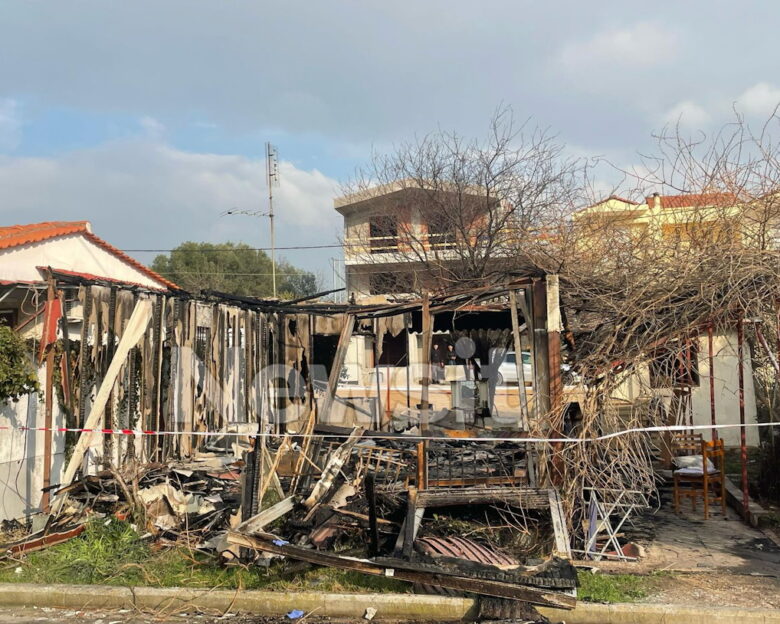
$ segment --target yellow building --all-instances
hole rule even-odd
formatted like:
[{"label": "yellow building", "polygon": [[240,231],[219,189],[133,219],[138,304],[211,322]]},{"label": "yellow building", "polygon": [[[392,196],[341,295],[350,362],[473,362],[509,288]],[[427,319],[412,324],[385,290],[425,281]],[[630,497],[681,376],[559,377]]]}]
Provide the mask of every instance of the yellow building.
[{"label": "yellow building", "polygon": [[[663,242],[673,245],[744,244],[754,229],[749,224],[759,220],[749,217],[749,211],[737,202],[736,197],[730,193],[720,193],[665,195],[655,193],[640,203],[613,195],[573,214],[573,223],[581,232],[580,243],[614,242],[615,238],[624,237],[626,241],[649,244]],[[756,209],[750,209],[751,216]]]},{"label": "yellow building", "polygon": [[[706,246],[740,246],[773,244],[771,235],[774,220],[759,218],[766,205],[740,204],[731,193],[709,193],[702,194],[666,195],[653,194],[640,203],[613,195],[574,214],[573,222],[577,235],[577,245],[582,252],[602,246],[612,250],[608,257],[620,259],[620,241],[626,242],[625,250],[643,260],[653,254],[664,256],[681,251],[696,252]],[[657,358],[639,366],[628,373],[613,395],[618,404],[647,405],[660,398],[674,423],[707,426],[711,422],[710,389],[711,380],[719,424],[738,425],[739,418],[737,338],[735,331],[724,331],[714,335],[713,376],[709,372],[708,344],[706,335],[693,338],[689,349],[687,366],[694,373],[687,380],[679,381],[655,374],[653,369],[664,363]],[[747,423],[756,423],[757,411],[751,359],[744,361],[745,381],[745,410]],[[727,446],[739,446],[739,428],[730,428],[719,431]],[[756,446],[759,440],[758,430],[751,426],[746,433],[748,446]]]}]

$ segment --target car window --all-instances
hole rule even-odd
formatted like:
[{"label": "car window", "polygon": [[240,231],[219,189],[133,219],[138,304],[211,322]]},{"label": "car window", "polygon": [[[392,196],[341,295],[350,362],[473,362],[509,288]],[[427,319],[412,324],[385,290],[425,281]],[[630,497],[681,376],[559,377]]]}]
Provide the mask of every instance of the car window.
[{"label": "car window", "polygon": [[531,364],[531,354],[527,352],[523,352],[522,355],[522,362],[525,364]]},{"label": "car window", "polygon": [[507,353],[505,357],[505,362],[510,364],[514,364],[516,360],[515,358],[515,354],[513,353]]}]

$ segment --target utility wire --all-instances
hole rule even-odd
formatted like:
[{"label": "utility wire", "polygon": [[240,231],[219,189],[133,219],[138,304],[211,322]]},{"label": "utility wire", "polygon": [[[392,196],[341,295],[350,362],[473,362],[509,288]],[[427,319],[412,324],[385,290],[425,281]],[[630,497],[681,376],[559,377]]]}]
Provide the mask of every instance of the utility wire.
[{"label": "utility wire", "polygon": [[[166,274],[179,275],[213,275],[218,276],[222,275],[243,276],[269,276],[273,275],[272,273],[258,272],[233,272],[229,271],[217,272],[182,271],[181,271],[165,271]],[[287,276],[305,276],[311,272],[302,270],[302,273],[276,273],[276,275]]]},{"label": "utility wire", "polygon": [[[179,252],[222,253],[228,253],[236,251],[269,251],[272,247],[247,248],[243,247],[239,248],[235,247],[226,249],[121,249],[124,253],[167,252]],[[351,244],[329,244],[327,245],[295,246],[279,247],[274,248],[277,250],[292,250],[315,249],[340,248],[347,246],[354,246]]]}]

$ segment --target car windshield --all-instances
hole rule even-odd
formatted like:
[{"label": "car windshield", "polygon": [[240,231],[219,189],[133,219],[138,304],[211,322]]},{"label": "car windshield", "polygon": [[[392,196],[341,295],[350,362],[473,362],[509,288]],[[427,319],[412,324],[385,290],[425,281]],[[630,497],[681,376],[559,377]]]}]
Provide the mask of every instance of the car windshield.
[{"label": "car windshield", "polygon": [[[504,357],[504,363],[511,364],[515,364],[516,360],[516,353],[513,351],[508,351]],[[522,354],[522,360],[523,364],[531,365],[531,356],[530,352],[523,351]]]}]

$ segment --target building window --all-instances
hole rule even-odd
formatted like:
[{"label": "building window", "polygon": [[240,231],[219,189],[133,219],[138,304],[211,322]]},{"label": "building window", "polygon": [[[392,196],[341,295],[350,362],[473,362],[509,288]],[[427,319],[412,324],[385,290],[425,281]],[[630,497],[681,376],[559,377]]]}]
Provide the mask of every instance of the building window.
[{"label": "building window", "polygon": [[379,215],[371,218],[369,222],[369,232],[371,253],[381,253],[396,250],[398,242],[398,220],[396,216],[392,215]]},{"label": "building window", "polygon": [[445,213],[431,211],[428,216],[427,220],[428,242],[433,250],[451,249],[455,247],[455,233],[452,226],[452,222]]},{"label": "building window", "polygon": [[657,351],[654,357],[650,362],[650,383],[653,388],[693,387],[698,387],[700,383],[698,364],[698,346],[693,340],[673,346],[665,347]]},{"label": "building window", "polygon": [[195,345],[195,354],[200,361],[205,361],[206,358],[209,351],[210,341],[210,334],[211,332],[209,327],[201,326],[196,326]]},{"label": "building window", "polygon": [[388,332],[382,336],[382,350],[378,364],[381,366],[387,366],[400,367],[408,365],[408,335],[406,331],[401,331],[398,335],[394,336]]},{"label": "building window", "polygon": [[405,294],[415,292],[415,279],[412,273],[404,271],[390,271],[388,272],[374,272],[369,275],[369,294],[374,295]]}]

